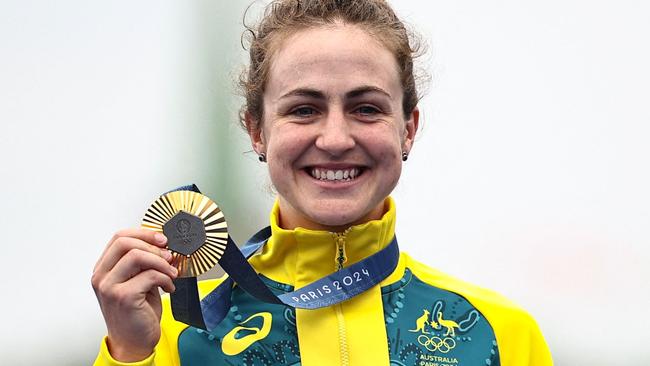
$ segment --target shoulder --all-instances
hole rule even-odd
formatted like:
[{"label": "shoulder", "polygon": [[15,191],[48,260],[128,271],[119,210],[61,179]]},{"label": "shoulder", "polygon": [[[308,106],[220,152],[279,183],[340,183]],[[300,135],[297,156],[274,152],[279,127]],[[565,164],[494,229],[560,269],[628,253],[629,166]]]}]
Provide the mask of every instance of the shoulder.
[{"label": "shoulder", "polygon": [[415,276],[425,283],[431,286],[458,294],[464,297],[483,312],[499,316],[501,315],[509,317],[515,316],[523,321],[531,319],[530,315],[519,306],[510,300],[496,292],[467,282],[430,267],[414,259],[407,254],[404,254],[406,263],[406,267],[410,269]]},{"label": "shoulder", "polygon": [[543,336],[534,318],[524,309],[509,299],[494,291],[464,281],[432,268],[414,259],[407,254],[403,254],[406,266],[421,281],[430,286],[457,294],[463,297],[482,313],[493,329],[498,342],[502,360],[502,365],[518,364],[525,365],[552,365],[550,354]]}]

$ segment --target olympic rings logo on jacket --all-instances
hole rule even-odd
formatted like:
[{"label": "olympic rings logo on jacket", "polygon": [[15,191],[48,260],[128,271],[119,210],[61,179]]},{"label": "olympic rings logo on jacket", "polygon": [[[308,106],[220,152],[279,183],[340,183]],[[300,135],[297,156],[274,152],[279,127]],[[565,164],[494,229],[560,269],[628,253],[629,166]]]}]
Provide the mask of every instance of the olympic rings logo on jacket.
[{"label": "olympic rings logo on jacket", "polygon": [[429,337],[424,334],[420,334],[417,339],[419,344],[423,346],[428,350],[432,352],[438,351],[442,353],[447,353],[451,350],[456,347],[456,341],[452,338],[448,337],[442,338],[435,336]]}]

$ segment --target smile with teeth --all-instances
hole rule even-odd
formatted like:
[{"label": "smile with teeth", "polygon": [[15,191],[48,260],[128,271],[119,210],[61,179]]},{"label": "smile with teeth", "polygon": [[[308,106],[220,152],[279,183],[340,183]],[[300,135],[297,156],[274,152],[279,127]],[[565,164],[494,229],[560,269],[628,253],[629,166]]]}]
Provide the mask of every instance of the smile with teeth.
[{"label": "smile with teeth", "polygon": [[323,181],[350,181],[356,178],[361,174],[361,170],[358,168],[341,169],[337,170],[317,168],[313,168],[309,169],[310,175],[314,178]]}]

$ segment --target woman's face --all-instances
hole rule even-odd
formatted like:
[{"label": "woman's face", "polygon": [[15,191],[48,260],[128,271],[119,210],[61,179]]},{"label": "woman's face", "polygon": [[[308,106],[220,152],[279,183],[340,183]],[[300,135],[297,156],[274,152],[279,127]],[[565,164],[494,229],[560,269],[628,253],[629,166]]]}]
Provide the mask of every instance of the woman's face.
[{"label": "woman's face", "polygon": [[380,218],[383,213],[383,202],[396,185],[401,173],[402,153],[410,151],[418,122],[417,108],[406,120],[402,108],[403,93],[395,59],[390,51],[360,28],[348,25],[337,25],[300,31],[286,38],[273,56],[263,102],[264,112],[261,130],[251,133],[254,150],[266,153],[271,179],[279,195],[281,225],[288,229],[299,227],[337,231],[351,225]]}]

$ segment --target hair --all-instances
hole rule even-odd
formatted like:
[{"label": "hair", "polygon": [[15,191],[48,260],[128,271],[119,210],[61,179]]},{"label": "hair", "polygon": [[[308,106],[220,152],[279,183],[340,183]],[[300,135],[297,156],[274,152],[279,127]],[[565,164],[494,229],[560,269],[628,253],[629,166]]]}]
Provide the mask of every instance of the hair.
[{"label": "hair", "polygon": [[[273,55],[279,48],[283,40],[301,30],[340,23],[359,26],[375,38],[394,54],[397,64],[403,90],[403,111],[405,116],[410,115],[421,97],[418,93],[414,71],[414,59],[422,54],[424,48],[419,36],[405,26],[385,0],[273,0],[265,9],[261,20],[256,26],[248,26],[244,20],[245,31],[241,38],[244,49],[248,49],[250,58],[248,68],[244,70],[240,77],[239,84],[246,101],[240,111],[240,123],[245,130],[254,131],[258,129],[263,120],[263,96],[268,78]],[[247,125],[246,114],[250,115],[253,125]]]}]

